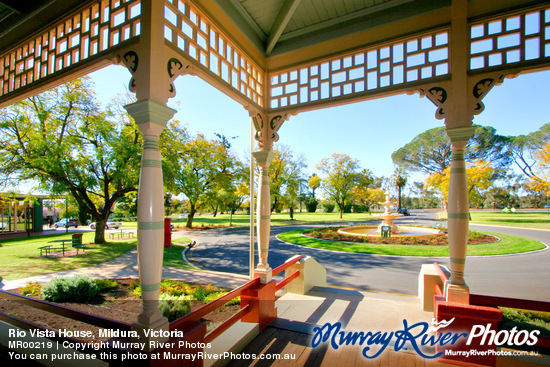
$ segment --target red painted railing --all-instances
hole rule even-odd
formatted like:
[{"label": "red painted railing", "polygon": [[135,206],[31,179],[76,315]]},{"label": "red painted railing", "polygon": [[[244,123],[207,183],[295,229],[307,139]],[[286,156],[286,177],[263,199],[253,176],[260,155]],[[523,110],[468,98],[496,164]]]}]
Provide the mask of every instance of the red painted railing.
[{"label": "red painted railing", "polygon": [[302,255],[298,256],[293,259],[286,262],[272,270],[272,275],[274,276],[280,273],[293,265],[297,263],[305,257],[305,255]]},{"label": "red painted railing", "polygon": [[[535,311],[550,312],[550,302],[500,297],[474,294],[470,294],[470,304],[475,306],[496,307],[494,308],[503,307]],[[538,337],[537,347],[550,348],[550,338],[544,337]],[[448,279],[445,273],[439,264],[435,261],[434,265],[439,276],[444,284]],[[436,285],[436,293],[438,296],[442,296],[442,292],[439,286]]]},{"label": "red painted railing", "polygon": [[[205,305],[193,312],[174,321],[170,325],[170,330],[182,330],[196,323],[203,317],[219,308],[229,301],[241,296],[248,291],[260,285],[260,278],[255,278],[245,284]],[[210,342],[216,338],[253,310],[250,305],[246,305],[237,313],[206,335],[204,341],[206,343]],[[306,255],[302,255],[288,261],[272,270],[272,275],[274,276],[282,272],[291,266],[299,262]],[[299,276],[299,271],[295,271],[293,274],[278,283],[275,288],[277,290],[281,289]]]},{"label": "red painted railing", "polygon": [[[240,296],[246,291],[260,285],[260,278],[256,278],[252,280],[228,293],[205,305],[193,312],[184,316],[181,318],[174,321],[170,324],[170,330],[184,329],[187,326],[195,322],[224,305],[224,304],[233,299]],[[222,327],[225,324],[223,324],[218,327]]]},{"label": "red painted railing", "polygon": [[[472,294],[470,296],[470,303],[474,305],[493,307],[502,307],[511,308],[534,311],[550,312],[550,302],[519,299],[500,297]],[[539,336],[535,346],[550,349],[550,338]]]}]

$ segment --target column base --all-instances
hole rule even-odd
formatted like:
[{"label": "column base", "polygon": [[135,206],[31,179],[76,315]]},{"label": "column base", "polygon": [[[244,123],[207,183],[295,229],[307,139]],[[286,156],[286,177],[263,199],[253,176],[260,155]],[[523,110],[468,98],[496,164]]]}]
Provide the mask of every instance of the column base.
[{"label": "column base", "polygon": [[144,352],[149,352],[156,348],[157,343],[167,342],[169,339],[169,323],[167,318],[163,317],[161,319],[151,324],[145,324],[138,321],[132,324],[132,331],[136,331],[139,337],[135,338],[132,338],[132,342],[146,343],[145,344]]},{"label": "column base", "polygon": [[445,286],[445,298],[447,302],[460,304],[469,305],[469,297],[470,295],[469,288],[466,284],[462,285],[458,285],[448,282]]},{"label": "column base", "polygon": [[272,270],[269,266],[267,269],[258,269],[258,268],[254,270],[255,278],[258,277],[260,278],[260,283],[262,284],[266,284],[272,281]]}]

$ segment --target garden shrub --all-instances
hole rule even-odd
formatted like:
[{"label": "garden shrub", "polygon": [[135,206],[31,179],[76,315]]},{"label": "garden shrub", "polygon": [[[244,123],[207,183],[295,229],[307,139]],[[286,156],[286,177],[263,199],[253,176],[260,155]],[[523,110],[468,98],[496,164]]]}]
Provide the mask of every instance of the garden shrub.
[{"label": "garden shrub", "polygon": [[159,297],[159,308],[164,316],[171,322],[186,315],[191,312],[191,307],[189,299],[187,296],[179,295],[181,296],[176,296],[165,293],[161,293]]},{"label": "garden shrub", "polygon": [[99,288],[93,279],[83,276],[72,276],[74,277],[62,278],[55,278],[44,286],[42,289],[43,298],[48,301],[57,302],[84,302],[89,300],[98,294]]},{"label": "garden shrub", "polygon": [[[222,291],[220,292],[213,292],[207,295],[204,300],[206,302],[211,302],[217,299],[227,293]],[[240,305],[240,301],[241,303],[240,297],[237,297],[225,303],[224,306]]]},{"label": "garden shrub", "polygon": [[198,301],[204,301],[207,295],[207,291],[204,287],[200,286],[198,286],[193,290],[192,295],[193,299],[197,300]]},{"label": "garden shrub", "polygon": [[305,201],[306,210],[311,213],[316,212],[319,201],[312,197],[308,197]]},{"label": "garden shrub", "polygon": [[326,213],[332,213],[334,211],[335,205],[335,204],[328,202],[324,202],[322,203],[323,211]]},{"label": "garden shrub", "polygon": [[353,207],[353,212],[356,213],[363,213],[368,212],[368,207],[366,205],[360,204],[354,204]]},{"label": "garden shrub", "polygon": [[352,204],[345,204],[343,210],[344,213],[351,213],[352,211]]},{"label": "garden shrub", "polygon": [[41,293],[42,285],[38,282],[34,281],[30,281],[22,288],[21,293],[22,295],[27,296],[39,296]]},{"label": "garden shrub", "polygon": [[95,283],[97,285],[100,292],[117,288],[120,285],[116,281],[108,279],[97,279],[96,278]]}]

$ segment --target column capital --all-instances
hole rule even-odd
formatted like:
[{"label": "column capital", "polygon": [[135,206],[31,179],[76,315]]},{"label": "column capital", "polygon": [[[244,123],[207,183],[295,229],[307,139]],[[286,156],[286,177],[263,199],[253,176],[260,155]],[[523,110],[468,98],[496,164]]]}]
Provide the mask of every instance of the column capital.
[{"label": "column capital", "polygon": [[260,150],[262,151],[253,152],[252,154],[258,163],[260,165],[265,164],[269,165],[275,156],[274,152],[270,150]]},{"label": "column capital", "polygon": [[469,126],[460,127],[454,128],[448,128],[445,130],[448,136],[452,143],[458,143],[462,142],[467,143],[473,134],[475,130],[475,126],[471,125]]},{"label": "column capital", "polygon": [[146,123],[154,123],[163,127],[165,127],[168,120],[170,120],[177,111],[161,103],[148,99],[147,99],[123,106],[133,118],[138,125]]}]

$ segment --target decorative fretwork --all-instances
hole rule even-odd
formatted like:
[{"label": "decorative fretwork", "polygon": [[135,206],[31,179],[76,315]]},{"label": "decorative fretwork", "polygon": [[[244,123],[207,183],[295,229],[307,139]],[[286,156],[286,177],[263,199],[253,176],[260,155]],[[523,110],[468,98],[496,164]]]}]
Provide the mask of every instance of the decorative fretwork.
[{"label": "decorative fretwork", "polygon": [[140,23],[141,5],[140,0],[98,0],[85,8],[62,19],[54,26],[37,36],[17,46],[8,53],[0,56],[0,95],[4,95],[86,60],[140,34]]},{"label": "decorative fretwork", "polygon": [[433,103],[437,106],[437,110],[435,116],[438,119],[444,119],[447,117],[446,110],[446,104],[448,100],[448,96],[447,87],[439,86],[433,86],[426,88],[420,88],[419,90],[421,97],[427,97]]},{"label": "decorative fretwork", "polygon": [[379,93],[391,87],[406,86],[411,83],[416,83],[449,74],[449,31],[443,30],[408,39],[368,48],[300,67],[275,73],[269,75],[271,109],[287,108],[293,106],[308,104],[318,104],[334,99]]},{"label": "decorative fretwork", "polygon": [[264,81],[263,71],[253,62],[211,21],[198,9],[187,1],[175,0],[167,0],[165,7],[165,25],[164,32],[166,40],[197,62],[204,72],[213,74],[220,81],[259,106],[264,107],[263,85]]},{"label": "decorative fretwork", "polygon": [[508,68],[519,66],[523,63],[538,62],[542,59],[550,57],[550,8],[536,10],[532,10],[510,15],[505,17],[495,18],[471,25],[470,30],[471,43],[470,54],[470,70],[489,69],[504,66]]}]

